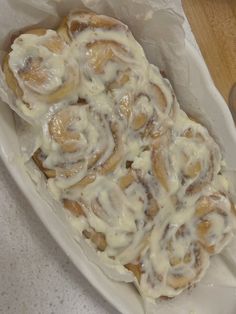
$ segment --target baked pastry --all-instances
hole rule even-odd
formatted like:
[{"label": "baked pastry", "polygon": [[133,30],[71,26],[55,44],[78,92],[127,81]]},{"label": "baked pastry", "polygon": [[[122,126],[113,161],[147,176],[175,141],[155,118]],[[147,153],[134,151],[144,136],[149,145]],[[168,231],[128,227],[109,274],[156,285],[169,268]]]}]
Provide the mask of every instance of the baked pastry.
[{"label": "baked pastry", "polygon": [[70,56],[70,50],[67,45],[60,37],[56,31],[44,29],[34,29],[26,32],[15,39],[11,47],[11,51],[4,57],[3,68],[6,82],[17,98],[16,106],[28,117],[32,117],[33,121],[48,111],[48,107],[61,101],[66,97],[72,101],[78,97],[79,72],[75,61]]},{"label": "baked pastry", "polygon": [[91,12],[75,12],[64,18],[57,30],[33,30],[19,36],[14,42],[3,64],[6,82],[15,95],[18,108],[27,117],[31,117],[31,124],[37,124],[40,143],[32,158],[45,175],[49,189],[68,211],[69,219],[76,222],[79,232],[93,248],[112,260],[118,262],[134,275],[134,282],[142,295],[154,299],[163,296],[173,297],[199,280],[204,275],[211,255],[219,253],[232,237],[235,220],[234,207],[230,198],[226,180],[221,172],[222,157],[218,146],[205,127],[191,119],[181,110],[168,80],[162,77],[157,67],[148,63],[143,50],[133,37],[127,26],[118,20]]}]

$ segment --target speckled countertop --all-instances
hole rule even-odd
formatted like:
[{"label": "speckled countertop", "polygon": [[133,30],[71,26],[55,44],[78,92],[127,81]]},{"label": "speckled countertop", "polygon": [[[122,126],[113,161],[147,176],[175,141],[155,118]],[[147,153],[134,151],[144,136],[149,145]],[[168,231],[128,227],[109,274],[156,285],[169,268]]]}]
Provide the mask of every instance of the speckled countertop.
[{"label": "speckled countertop", "polygon": [[73,265],[51,237],[34,212],[26,199],[10,176],[1,160],[0,162],[0,198],[1,202],[0,219],[0,313],[7,314],[71,314],[80,313],[87,314],[91,313],[108,314],[119,313],[111,307],[94,289],[77,269]]},{"label": "speckled countertop", "polygon": [[[9,174],[1,160],[0,161],[0,313],[7,314],[75,314],[92,314],[96,313],[103,314],[117,314],[118,312],[100,296],[98,292],[94,289],[70,261],[52,238],[34,212],[31,206],[21,192]],[[189,28],[187,22],[185,26],[188,39],[196,45]]]}]

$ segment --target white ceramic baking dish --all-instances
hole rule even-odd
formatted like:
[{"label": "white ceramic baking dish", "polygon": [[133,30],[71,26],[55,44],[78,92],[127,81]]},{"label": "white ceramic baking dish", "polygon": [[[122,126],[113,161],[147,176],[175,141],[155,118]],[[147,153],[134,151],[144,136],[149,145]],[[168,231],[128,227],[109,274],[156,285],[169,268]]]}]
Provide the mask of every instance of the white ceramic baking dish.
[{"label": "white ceramic baking dish", "polygon": [[[14,121],[12,113],[10,109],[7,105],[2,103],[0,106],[0,153],[1,157],[12,176],[32,206],[39,218],[54,238],[78,269],[101,294],[116,308],[122,313],[127,314],[143,314],[144,312],[141,299],[132,284],[118,283],[108,279],[98,267],[88,261],[77,242],[73,239],[72,234],[66,223],[60,218],[40,196],[28,175],[20,165],[16,162],[14,158],[19,152],[19,147],[14,125]],[[190,78],[192,83],[189,88],[196,102],[196,111],[203,106],[208,119],[215,126],[212,131],[213,135],[219,140],[225,159],[232,169],[236,164],[235,158],[236,154],[236,134],[234,124],[229,111],[223,99],[215,87],[211,79],[205,64],[200,55],[189,43],[186,43],[186,52]],[[160,313],[174,313],[176,314],[189,313],[189,307],[183,306],[181,310],[172,308],[171,311],[168,306],[160,304]],[[231,304],[232,312],[227,311],[228,314],[232,314],[236,312],[236,298],[233,299],[234,304]],[[221,294],[227,294],[227,288],[220,289]],[[205,310],[200,313],[209,314],[214,312]],[[225,309],[228,305],[227,298],[225,298]],[[188,104],[185,103],[183,108],[188,109]],[[217,310],[213,313],[218,314]],[[195,314],[199,312],[191,312]]]}]

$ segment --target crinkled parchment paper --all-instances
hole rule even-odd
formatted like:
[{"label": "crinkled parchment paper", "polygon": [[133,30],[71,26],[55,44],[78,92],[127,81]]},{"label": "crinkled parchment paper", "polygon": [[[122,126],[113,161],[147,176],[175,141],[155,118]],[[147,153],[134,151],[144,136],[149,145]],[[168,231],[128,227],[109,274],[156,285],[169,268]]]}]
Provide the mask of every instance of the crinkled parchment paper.
[{"label": "crinkled parchment paper", "polygon": [[[225,142],[220,129],[215,127],[213,121],[209,120],[204,111],[204,107],[198,104],[197,98],[192,87],[188,61],[186,57],[185,36],[183,28],[184,18],[178,10],[181,0],[73,0],[10,0],[1,6],[1,10],[7,18],[0,28],[0,40],[1,50],[6,50],[9,46],[11,34],[26,27],[35,25],[54,28],[62,16],[67,14],[72,9],[87,8],[99,13],[106,14],[118,18],[128,25],[138,41],[143,47],[150,62],[159,66],[166,74],[173,86],[180,103],[186,111],[195,116],[207,126],[220,144]],[[236,312],[235,306],[236,286],[236,257],[231,253],[236,251],[236,241],[232,241],[230,245],[219,255],[212,258],[211,266],[203,280],[195,288],[185,292],[173,300],[159,301],[154,304],[145,298],[144,302],[146,313],[171,314],[223,314],[227,302],[227,313],[232,314]],[[22,150],[21,155],[15,157],[29,174],[39,193],[50,205],[53,210],[63,219],[68,222],[67,215],[58,201],[53,199],[49,193],[42,174],[36,167],[32,161],[27,161],[38,145],[36,133],[38,132],[29,124],[19,118],[15,118],[19,142]],[[98,265],[108,276],[114,280],[129,282],[133,281],[133,276],[117,264],[112,263],[101,253],[99,258],[89,244],[76,233],[77,229],[73,228],[74,238],[83,249],[89,260]],[[0,73],[0,96],[4,102],[8,103],[12,109],[22,116],[17,110],[14,101],[14,96],[7,89],[4,82],[2,73]],[[215,302],[215,296],[224,296],[224,302]],[[230,172],[230,176],[236,185],[236,177]],[[236,163],[230,167],[235,168]]]}]

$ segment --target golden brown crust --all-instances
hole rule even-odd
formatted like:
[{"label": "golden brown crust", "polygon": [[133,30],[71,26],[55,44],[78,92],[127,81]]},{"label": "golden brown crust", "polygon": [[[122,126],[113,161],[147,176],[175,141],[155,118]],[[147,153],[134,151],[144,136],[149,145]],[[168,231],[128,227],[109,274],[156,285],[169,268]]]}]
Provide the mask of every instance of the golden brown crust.
[{"label": "golden brown crust", "polygon": [[[70,42],[73,36],[80,32],[89,27],[91,28],[95,28],[110,29],[118,27],[125,28],[126,28],[124,24],[121,22],[113,18],[102,15],[98,15],[94,12],[85,10],[77,10],[79,11],[75,11],[68,17],[69,16],[64,17],[61,23],[57,29],[57,31],[62,38],[67,42]],[[79,16],[85,21],[81,22],[80,22],[75,18]],[[69,26],[69,17],[72,17],[72,19]],[[74,15],[75,19],[73,21],[73,17]]]},{"label": "golden brown crust", "polygon": [[38,28],[36,29],[30,29],[22,33],[23,34],[31,34],[39,36],[42,36],[46,34],[47,30],[47,29],[42,28]]},{"label": "golden brown crust", "polygon": [[142,269],[141,264],[137,264],[129,263],[125,265],[126,268],[133,273],[136,278],[137,278],[137,279],[139,283],[141,279]]},{"label": "golden brown crust", "polygon": [[[107,245],[106,238],[104,234],[100,232],[96,232],[94,229],[90,228],[90,230],[84,230],[83,233],[84,237],[88,239],[96,246],[97,250],[102,251],[104,251],[105,250]],[[63,202],[64,207],[70,211],[74,216],[85,216],[85,211],[84,213],[83,207],[79,202],[67,199],[64,199]]]},{"label": "golden brown crust", "polygon": [[[64,108],[64,109],[55,114],[48,124],[49,132],[54,140],[59,144],[64,152],[68,152],[71,153],[77,151],[77,143],[76,143],[72,141],[76,141],[80,139],[80,134],[71,130],[69,128],[72,121],[74,120],[73,111],[68,110],[68,108]],[[68,142],[66,141],[71,140]]]},{"label": "golden brown crust", "polygon": [[80,203],[79,202],[67,199],[64,199],[63,202],[64,207],[69,210],[72,214],[76,216],[80,216],[85,215],[82,207]]},{"label": "golden brown crust", "polygon": [[52,169],[45,168],[43,165],[42,156],[41,158],[42,154],[42,153],[41,149],[39,149],[33,154],[32,158],[40,170],[44,173],[47,178],[52,178],[56,176],[56,171]]},{"label": "golden brown crust", "polygon": [[89,230],[84,230],[83,233],[83,235],[93,243],[99,251],[104,251],[106,249],[107,245],[106,239],[104,234],[100,232],[97,232],[93,230],[87,231]]},{"label": "golden brown crust", "polygon": [[67,21],[68,23],[68,18],[67,16],[63,18],[61,23],[57,29],[57,32],[62,39],[66,42],[69,43],[71,40],[68,32]]}]

